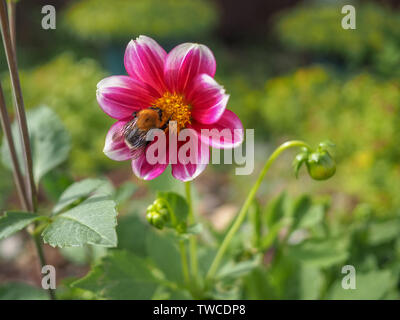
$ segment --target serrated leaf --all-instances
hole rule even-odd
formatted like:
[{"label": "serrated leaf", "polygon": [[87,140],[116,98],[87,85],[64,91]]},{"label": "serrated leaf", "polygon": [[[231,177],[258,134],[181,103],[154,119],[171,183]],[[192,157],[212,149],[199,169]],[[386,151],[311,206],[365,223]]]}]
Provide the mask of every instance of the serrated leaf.
[{"label": "serrated leaf", "polygon": [[[42,106],[32,110],[30,110],[26,113],[29,133],[30,144],[31,142],[34,179],[37,184],[44,175],[67,159],[70,148],[70,137],[58,116],[49,108],[45,106]],[[3,163],[7,168],[12,169],[12,163],[7,145],[3,137],[3,141],[1,150]],[[12,133],[15,141],[20,141],[18,127],[15,121],[12,126]],[[21,144],[17,142],[16,147],[17,155],[20,163],[23,164],[22,151]],[[24,173],[24,166],[22,164],[21,169]]]},{"label": "serrated leaf", "polygon": [[158,286],[157,280],[151,272],[149,266],[145,260],[125,251],[119,250],[113,250],[83,278],[73,283],[72,286],[93,292],[100,297],[111,299],[151,299]]},{"label": "serrated leaf", "polygon": [[61,195],[57,203],[53,209],[53,214],[60,212],[75,203],[77,204],[81,201],[93,194],[102,195],[111,195],[113,192],[113,188],[111,184],[108,180],[104,179],[84,179],[84,180],[74,183],[65,190]]},{"label": "serrated leaf", "polygon": [[84,244],[88,244],[99,245],[107,247],[115,247],[117,244],[117,238],[115,229],[117,224],[116,218],[117,214],[115,207],[116,203],[107,196],[95,195],[90,197],[77,206],[54,217],[53,222],[46,227],[42,234],[44,241],[54,247],[76,246],[80,246]]},{"label": "serrated leaf", "polygon": [[7,212],[2,216],[0,218],[0,240],[10,236],[16,232],[23,229],[35,221],[36,221],[44,217],[42,217],[31,213],[23,212]]}]

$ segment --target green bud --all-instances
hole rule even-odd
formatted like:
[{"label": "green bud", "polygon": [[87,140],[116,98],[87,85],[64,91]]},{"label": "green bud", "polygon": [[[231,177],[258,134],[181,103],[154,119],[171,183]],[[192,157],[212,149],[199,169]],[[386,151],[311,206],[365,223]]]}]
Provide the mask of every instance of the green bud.
[{"label": "green bud", "polygon": [[157,212],[165,219],[163,220],[168,221],[169,219],[169,213],[167,208],[162,208]]},{"label": "green bud", "polygon": [[151,225],[152,223],[153,212],[147,212],[146,217],[146,219]]},{"label": "green bud", "polygon": [[152,223],[151,224],[156,227],[156,228],[161,229],[164,227],[164,222],[165,224],[164,218],[158,213],[153,213],[152,219]]},{"label": "green bud", "polygon": [[310,153],[306,162],[307,168],[310,175],[313,179],[318,180],[324,180],[328,179],[333,176],[336,171],[336,166],[335,162],[327,150],[321,150],[316,152]]},{"label": "green bud", "polygon": [[157,212],[153,211],[146,213],[146,219],[150,224],[159,229],[161,229],[164,227],[165,221],[163,216]]},{"label": "green bud", "polygon": [[167,207],[166,206],[163,200],[161,199],[156,199],[153,204],[156,211],[159,212],[163,209]]},{"label": "green bud", "polygon": [[154,204],[152,204],[147,207],[146,212],[149,212],[156,211]]}]

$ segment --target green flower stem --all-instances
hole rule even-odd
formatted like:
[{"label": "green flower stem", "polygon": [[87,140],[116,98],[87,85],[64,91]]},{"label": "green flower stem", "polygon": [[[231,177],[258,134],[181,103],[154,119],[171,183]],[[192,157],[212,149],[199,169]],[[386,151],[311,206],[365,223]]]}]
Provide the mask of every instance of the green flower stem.
[{"label": "green flower stem", "polygon": [[[193,279],[196,279],[198,275],[198,270],[197,249],[197,243],[196,236],[194,235],[190,237],[189,241],[190,263],[191,268],[191,272]],[[193,225],[195,223],[195,219],[194,215],[193,208],[191,193],[191,185],[190,181],[186,182],[185,183],[185,188],[186,198],[189,206],[189,210],[188,221],[189,225]]]},{"label": "green flower stem", "polygon": [[268,159],[265,164],[256,182],[253,186],[248,195],[240,211],[237,216],[235,221],[226,235],[214,259],[206,276],[206,280],[207,284],[213,278],[230,243],[232,239],[240,227],[244,220],[247,212],[261,184],[263,179],[268,171],[270,167],[280,154],[284,151],[290,148],[295,147],[304,147],[311,150],[309,145],[302,141],[293,140],[284,143],[277,148]]},{"label": "green flower stem", "polygon": [[[40,235],[36,234],[37,235],[32,234],[33,239],[36,247],[38,256],[42,267],[46,265],[47,265],[45,258],[41,241]],[[55,290],[49,289],[48,288],[48,293],[51,300],[56,300]]]},{"label": "green flower stem", "polygon": [[186,285],[189,285],[190,283],[189,271],[187,258],[186,253],[186,246],[184,240],[180,240],[179,242],[179,246],[181,258],[183,274]]}]

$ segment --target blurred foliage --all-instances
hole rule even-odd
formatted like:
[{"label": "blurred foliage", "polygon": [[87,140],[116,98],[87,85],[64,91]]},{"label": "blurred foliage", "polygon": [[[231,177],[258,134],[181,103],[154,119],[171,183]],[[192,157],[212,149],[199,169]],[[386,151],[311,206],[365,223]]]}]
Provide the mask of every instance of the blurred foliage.
[{"label": "blurred foliage", "polygon": [[[340,56],[351,64],[372,63],[377,71],[381,71],[386,75],[399,74],[400,54],[400,14],[372,3],[366,4],[359,4],[353,1],[348,1],[340,5],[336,1],[334,5],[322,4],[302,6],[283,13],[279,18],[276,27],[280,42],[300,51],[309,51],[319,54]],[[342,28],[341,21],[346,14],[342,14],[340,8],[345,4],[353,4],[356,9],[356,30],[346,30]]]},{"label": "blurred foliage", "polygon": [[5,169],[2,163],[0,163],[0,209],[2,212],[6,204],[7,198],[9,195],[11,189],[12,191],[14,181],[11,172]]},{"label": "blurred foliage", "polygon": [[[357,208],[343,220],[330,211],[330,203],[324,200],[312,200],[307,194],[294,199],[283,192],[265,207],[255,204],[247,224],[243,226],[236,239],[236,247],[231,248],[231,255],[236,255],[236,263],[251,260],[251,256],[259,252],[263,252],[263,261],[250,271],[244,279],[226,284],[226,289],[231,291],[234,283],[242,288],[236,298],[255,299],[399,299],[398,285],[400,277],[399,268],[400,221],[398,217],[379,219],[370,211]],[[341,271],[344,265],[355,266],[357,290],[343,290],[342,279],[349,273]],[[253,216],[257,216],[262,224],[257,224]],[[259,241],[254,241],[255,237],[258,233]],[[248,237],[250,231],[253,237]]]},{"label": "blurred foliage", "polygon": [[[337,172],[333,180],[322,185],[304,180],[292,182],[297,185],[296,194],[306,189],[327,191],[333,195],[331,203],[317,196],[292,198],[284,193],[265,204],[255,202],[249,213],[249,218],[236,235],[217,274],[213,290],[199,298],[295,299],[399,299],[400,257],[400,192],[400,150],[397,144],[400,138],[400,93],[399,89],[400,41],[400,14],[377,5],[351,1],[344,4],[355,4],[357,12],[357,30],[341,29],[341,3],[301,6],[282,13],[277,19],[276,31],[281,45],[291,47],[292,52],[281,48],[278,43],[253,43],[248,39],[238,44],[227,45],[209,35],[217,20],[217,12],[210,1],[192,0],[84,0],[75,2],[61,13],[62,24],[44,49],[40,46],[36,53],[46,52],[43,59],[29,50],[19,50],[21,57],[34,55],[26,64],[32,67],[21,72],[21,82],[27,109],[46,104],[58,114],[71,134],[72,146],[68,167],[58,168],[43,177],[42,186],[46,199],[55,202],[75,176],[84,177],[105,172],[115,176],[115,180],[125,180],[127,171],[118,172],[111,170],[122,165],[106,158],[102,152],[105,136],[113,120],[106,116],[97,105],[95,94],[97,82],[123,65],[122,51],[129,40],[140,34],[146,34],[167,45],[200,39],[213,50],[218,62],[217,79],[230,93],[229,108],[238,113],[246,128],[256,128],[256,168],[265,158],[270,146],[291,138],[305,140],[314,146],[323,139],[331,139],[336,145]],[[187,291],[181,290],[182,278],[176,239],[167,232],[159,233],[144,220],[146,208],[158,191],[183,191],[183,184],[171,177],[169,168],[162,176],[147,183],[132,200],[137,185],[128,182],[117,188],[114,197],[122,211],[117,229],[118,249],[102,249],[92,246],[63,249],[62,254],[71,266],[94,265],[90,273],[81,279],[64,279],[57,294],[66,299],[124,298],[191,299]],[[210,188],[214,197],[238,203],[254,177],[230,176]],[[225,233],[206,228],[199,236],[199,274],[204,276]],[[270,173],[270,180],[259,189],[261,197],[279,192],[285,186],[292,193],[292,186],[287,177],[293,177],[283,156]],[[11,195],[12,175],[0,165],[0,206],[16,207],[16,197]],[[11,284],[0,287],[0,298],[33,298],[36,293],[23,285]],[[341,284],[344,275],[340,269],[346,264],[355,265],[357,273],[357,290],[343,290]],[[324,66],[300,67],[304,60],[328,63],[334,70]],[[11,107],[10,86],[6,74],[3,81],[7,102]],[[211,173],[202,181],[195,182],[205,189],[213,182]],[[79,59],[75,56],[89,56],[102,59],[99,63],[87,58]],[[210,201],[210,195],[203,194],[198,198],[194,200]],[[98,51],[105,42],[117,44]],[[54,57],[45,64],[41,64],[47,55]],[[360,72],[367,65],[373,73]],[[100,67],[100,63],[109,67],[107,72]],[[233,170],[233,166],[220,166],[227,170]]]},{"label": "blurred foliage", "polygon": [[[54,110],[60,117],[71,135],[72,141],[71,156],[69,160],[70,168],[75,175],[89,175],[113,163],[107,159],[102,152],[105,137],[107,130],[113,122],[110,118],[104,115],[97,103],[95,94],[97,82],[106,76],[97,63],[89,59],[76,60],[72,55],[66,53],[57,57],[45,64],[31,70],[21,72],[21,80],[25,103],[28,109],[44,103]],[[11,93],[9,80],[5,81],[5,93]],[[8,96],[8,105],[11,105],[11,97]]]},{"label": "blurred foliage", "polygon": [[275,78],[267,82],[264,96],[259,105],[268,131],[275,137],[299,138],[314,144],[325,138],[332,140],[337,145],[336,154],[338,166],[334,189],[346,192],[386,210],[400,207],[400,168],[399,164],[400,152],[396,142],[400,140],[400,83],[394,80],[380,81],[367,74],[363,74],[343,79],[319,66],[300,69],[292,74]]},{"label": "blurred foliage", "polygon": [[85,0],[74,3],[66,12],[66,22],[78,36],[87,39],[106,40],[114,42],[120,40],[124,42],[138,35],[143,34],[160,38],[174,38],[181,37],[192,38],[202,34],[207,34],[212,28],[216,21],[216,13],[211,1],[201,0],[137,0],[133,1],[119,0]]},{"label": "blurred foliage", "polygon": [[[247,220],[236,234],[210,289],[198,298],[217,299],[221,298],[230,299],[399,299],[398,285],[400,277],[400,237],[400,221],[398,217],[379,219],[370,211],[357,208],[344,220],[332,215],[329,200],[314,200],[306,194],[293,199],[285,191],[264,207],[255,201]],[[89,273],[76,281],[70,280],[66,286],[78,291],[70,293],[72,299],[81,299],[91,295],[95,298],[122,299],[192,299],[191,294],[181,286],[183,281],[176,240],[172,233],[158,231],[145,222],[142,214],[131,213],[121,218],[117,229],[120,242],[117,249],[108,249],[108,253],[96,262]],[[205,276],[225,231],[211,231],[199,244],[199,275]],[[356,290],[345,290],[342,286],[342,279],[349,273],[342,270],[345,265],[355,266]]]}]

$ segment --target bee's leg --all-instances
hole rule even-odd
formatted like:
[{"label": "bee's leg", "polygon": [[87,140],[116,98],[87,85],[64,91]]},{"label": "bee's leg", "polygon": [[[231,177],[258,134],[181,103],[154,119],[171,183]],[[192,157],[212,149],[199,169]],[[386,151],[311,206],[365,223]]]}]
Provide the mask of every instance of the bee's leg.
[{"label": "bee's leg", "polygon": [[137,116],[138,111],[134,111],[136,112],[133,112],[131,116],[134,118]]}]

